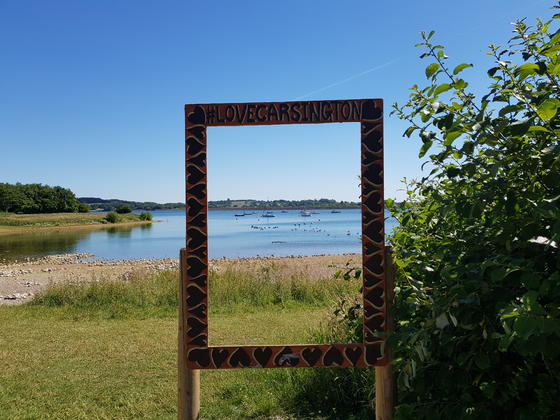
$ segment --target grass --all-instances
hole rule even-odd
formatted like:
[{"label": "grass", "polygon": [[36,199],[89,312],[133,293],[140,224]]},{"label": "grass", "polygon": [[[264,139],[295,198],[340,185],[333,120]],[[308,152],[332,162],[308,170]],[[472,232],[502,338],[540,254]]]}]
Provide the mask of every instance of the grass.
[{"label": "grass", "polygon": [[[19,419],[176,419],[177,272],[167,271],[151,276],[138,275],[126,281],[107,281],[53,286],[29,304],[15,307],[0,307],[0,385],[0,418]],[[249,268],[235,267],[213,270],[210,274],[210,340],[213,345],[231,344],[319,342],[333,338],[325,335],[333,302],[342,297],[350,299],[358,292],[358,280],[347,281],[319,275],[299,278],[311,269],[303,264],[296,269],[266,262]],[[271,369],[267,370],[242,369],[225,371],[203,371],[201,377],[202,419],[268,418],[279,415],[283,418],[371,418],[371,413],[360,413],[360,409],[341,411],[339,401],[324,398],[342,398],[342,392],[326,392],[331,388],[337,390],[347,382],[351,369],[329,369],[328,377],[322,376],[328,369]]]},{"label": "grass", "polygon": [[[57,213],[35,214],[20,214],[0,212],[0,227],[55,227],[64,226],[101,225],[109,223],[105,219],[105,214],[95,213]],[[138,214],[130,213],[119,215],[121,219],[119,223],[141,222],[140,218]]]}]

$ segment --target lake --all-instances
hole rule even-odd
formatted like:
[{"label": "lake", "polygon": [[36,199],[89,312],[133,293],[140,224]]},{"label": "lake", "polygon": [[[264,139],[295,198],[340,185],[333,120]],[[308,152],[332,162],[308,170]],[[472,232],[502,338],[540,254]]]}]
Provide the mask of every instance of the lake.
[{"label": "lake", "polygon": [[[310,217],[302,217],[299,210],[273,211],[274,217],[262,217],[262,211],[239,217],[234,215],[244,213],[238,210],[209,210],[209,258],[234,257],[306,255],[357,253],[361,252],[361,209],[346,209],[334,214],[329,210],[314,210]],[[33,233],[0,236],[0,260],[10,260],[64,253],[93,253],[96,259],[136,259],[177,258],[181,247],[185,247],[185,215],[183,210],[152,211],[156,223],[131,227],[115,227],[99,230],[38,231]],[[386,214],[386,232],[390,232],[397,222]]]}]

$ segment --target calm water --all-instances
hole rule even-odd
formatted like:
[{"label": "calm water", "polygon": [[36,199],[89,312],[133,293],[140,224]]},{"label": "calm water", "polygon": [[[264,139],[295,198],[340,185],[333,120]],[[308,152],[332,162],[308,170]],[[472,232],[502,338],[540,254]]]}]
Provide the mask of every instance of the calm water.
[{"label": "calm water", "polygon": [[[209,258],[231,257],[307,255],[352,253],[361,251],[360,234],[360,209],[349,209],[334,213],[329,210],[320,210],[308,217],[301,217],[299,210],[273,211],[275,217],[267,218],[262,217],[263,211],[241,217],[234,216],[240,211],[219,210],[209,211]],[[179,249],[185,246],[185,218],[184,211],[153,211],[154,219],[162,221],[148,225],[114,228],[93,231],[81,230],[58,232],[42,232],[4,236],[0,236],[0,259],[8,260],[64,253],[93,253],[97,259],[133,259],[178,257]],[[389,232],[395,224],[394,219],[387,218],[385,231]]]}]

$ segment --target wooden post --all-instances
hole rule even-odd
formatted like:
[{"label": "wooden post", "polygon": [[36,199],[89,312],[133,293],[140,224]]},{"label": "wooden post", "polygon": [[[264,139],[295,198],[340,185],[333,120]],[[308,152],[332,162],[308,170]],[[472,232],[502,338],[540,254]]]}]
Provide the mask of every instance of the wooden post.
[{"label": "wooden post", "polygon": [[[386,348],[387,354],[388,364],[384,366],[375,367],[375,412],[376,420],[392,420],[394,411],[395,385],[391,360],[391,354],[390,349]],[[392,317],[390,313],[391,305],[394,298],[394,288],[396,272],[390,246],[385,246],[385,252],[386,274],[386,293],[387,315],[386,321],[388,334],[394,330],[394,325]]]},{"label": "wooden post", "polygon": [[180,254],[179,302],[178,341],[178,420],[198,420],[200,412],[200,371],[195,369],[187,369],[186,365],[185,336],[185,305],[184,305],[186,293],[184,285],[184,278],[186,270],[186,264],[185,249],[181,249]]}]

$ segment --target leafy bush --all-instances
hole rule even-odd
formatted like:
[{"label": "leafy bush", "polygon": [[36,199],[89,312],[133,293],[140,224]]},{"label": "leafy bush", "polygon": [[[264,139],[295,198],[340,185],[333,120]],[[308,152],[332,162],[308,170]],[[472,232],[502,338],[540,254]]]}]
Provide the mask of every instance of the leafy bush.
[{"label": "leafy bush", "polygon": [[79,213],[88,213],[91,209],[91,208],[88,204],[79,202],[77,209]]},{"label": "leafy bush", "polygon": [[153,216],[151,212],[141,212],[139,215],[140,220],[145,221],[151,221],[153,218]]},{"label": "leafy bush", "polygon": [[131,213],[132,210],[130,206],[126,205],[121,205],[116,208],[116,212],[120,214],[124,214]]},{"label": "leafy bush", "polygon": [[418,133],[423,142],[419,156],[427,156],[432,169],[428,177],[407,184],[408,198],[402,203],[387,202],[390,210],[400,223],[390,240],[395,248],[399,272],[395,312],[399,327],[392,340],[399,374],[397,418],[552,418],[560,414],[560,379],[557,373],[560,368],[560,280],[558,248],[560,237],[560,164],[559,123],[560,31],[551,31],[560,17],[557,13],[550,22],[539,21],[534,29],[520,20],[515,23],[513,37],[506,48],[490,45],[496,65],[488,71],[490,85],[487,94],[478,99],[467,90],[468,84],[459,74],[471,64],[448,65],[443,46],[431,44],[432,33],[423,35],[424,56],[433,62],[426,67],[427,87],[413,86],[409,101],[404,106],[394,105],[394,114],[410,123],[406,136]]},{"label": "leafy bush", "polygon": [[112,212],[107,213],[106,217],[105,215],[105,220],[110,223],[116,223],[120,221],[120,217],[117,213],[112,211]]}]

